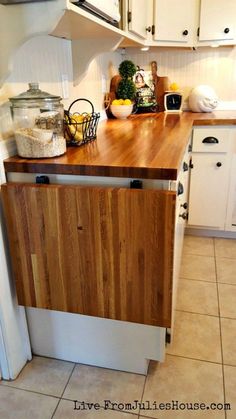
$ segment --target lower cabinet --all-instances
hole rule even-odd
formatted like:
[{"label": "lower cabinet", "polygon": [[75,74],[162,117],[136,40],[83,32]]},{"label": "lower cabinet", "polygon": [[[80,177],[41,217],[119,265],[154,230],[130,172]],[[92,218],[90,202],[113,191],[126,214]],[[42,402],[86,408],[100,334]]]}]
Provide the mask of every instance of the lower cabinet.
[{"label": "lower cabinet", "polygon": [[3,203],[9,239],[14,276],[16,283],[19,304],[26,306],[67,312],[156,326],[171,327],[172,284],[173,268],[176,193],[171,191],[146,189],[140,190],[136,189],[69,185],[41,185],[22,183],[9,183],[2,186]]},{"label": "lower cabinet", "polygon": [[191,173],[190,178],[189,209],[188,226],[192,227],[218,230],[222,231],[233,230],[230,225],[230,210],[232,219],[233,215],[233,202],[236,202],[236,189],[234,183],[234,177],[232,172],[234,151],[235,136],[236,130],[232,127],[198,127],[193,130],[192,145]]}]

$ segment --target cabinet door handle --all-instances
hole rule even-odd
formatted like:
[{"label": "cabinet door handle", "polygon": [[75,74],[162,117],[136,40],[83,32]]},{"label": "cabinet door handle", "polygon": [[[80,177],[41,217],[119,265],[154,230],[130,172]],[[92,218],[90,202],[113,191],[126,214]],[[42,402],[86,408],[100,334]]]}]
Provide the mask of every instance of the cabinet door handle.
[{"label": "cabinet door handle", "polygon": [[230,29],[229,28],[225,28],[224,30],[224,34],[225,32],[226,34],[230,32]]},{"label": "cabinet door handle", "polygon": [[209,136],[209,137],[204,138],[202,142],[202,143],[209,144],[215,144],[219,143],[219,140],[217,138]]},{"label": "cabinet door handle", "polygon": [[222,165],[222,163],[221,162],[217,162],[216,165],[217,167],[221,167]]},{"label": "cabinet door handle", "polygon": [[152,27],[150,26],[148,27],[146,27],[146,31],[150,33],[152,31]]},{"label": "cabinet door handle", "polygon": [[188,34],[188,30],[185,30],[181,33],[185,36],[189,35]]},{"label": "cabinet door handle", "polygon": [[188,204],[186,201],[185,203],[180,205],[182,207],[186,210],[188,209]]}]

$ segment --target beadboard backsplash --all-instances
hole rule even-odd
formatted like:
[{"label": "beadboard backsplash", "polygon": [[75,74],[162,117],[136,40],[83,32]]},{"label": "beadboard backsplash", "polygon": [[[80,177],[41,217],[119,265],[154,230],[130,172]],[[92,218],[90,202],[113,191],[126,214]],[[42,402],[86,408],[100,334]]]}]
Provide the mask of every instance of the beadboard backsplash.
[{"label": "beadboard backsplash", "polygon": [[[168,76],[171,82],[177,82],[184,94],[185,100],[192,88],[200,84],[208,84],[214,88],[220,100],[220,108],[236,109],[236,48],[229,47],[211,48],[200,48],[195,51],[170,48],[156,48],[144,53],[137,49],[129,49],[103,54],[99,56],[91,62],[87,73],[75,88],[73,84],[72,63],[70,41],[48,36],[40,36],[31,39],[18,49],[13,58],[11,73],[0,91],[0,139],[7,138],[10,130],[10,118],[8,98],[26,90],[29,82],[39,82],[41,89],[57,95],[62,95],[62,75],[66,75],[68,79],[68,87],[69,97],[62,100],[66,109],[72,101],[79,97],[84,97],[92,101],[96,111],[103,111],[103,105],[104,91],[109,91],[110,79],[116,73],[120,62],[125,58],[131,59],[138,65],[146,70],[150,69],[150,62],[156,60],[158,64],[158,75],[163,76]],[[104,110],[101,115],[105,116]]]},{"label": "beadboard backsplash", "polygon": [[215,91],[220,101],[219,108],[236,109],[236,47],[225,47],[213,48],[209,47],[207,48],[199,48],[195,50],[171,48],[168,49],[160,48],[146,52],[142,52],[136,49],[126,50],[126,58],[132,60],[145,70],[150,70],[150,62],[156,60],[158,65],[158,76],[168,76],[171,82],[177,82],[183,92],[185,100],[188,97],[190,90],[198,85],[203,84],[210,85]]}]

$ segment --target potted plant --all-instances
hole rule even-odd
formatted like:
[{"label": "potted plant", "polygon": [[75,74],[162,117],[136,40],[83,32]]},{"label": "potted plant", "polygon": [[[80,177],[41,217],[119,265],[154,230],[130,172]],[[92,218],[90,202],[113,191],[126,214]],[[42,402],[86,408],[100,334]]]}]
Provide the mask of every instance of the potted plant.
[{"label": "potted plant", "polygon": [[133,81],[133,77],[136,72],[136,66],[132,61],[128,60],[124,60],[119,67],[119,80],[116,87],[116,99],[113,100],[110,108],[112,113],[116,118],[120,119],[124,119],[128,117],[132,113],[133,107],[133,100],[135,99],[136,89],[135,85]]}]

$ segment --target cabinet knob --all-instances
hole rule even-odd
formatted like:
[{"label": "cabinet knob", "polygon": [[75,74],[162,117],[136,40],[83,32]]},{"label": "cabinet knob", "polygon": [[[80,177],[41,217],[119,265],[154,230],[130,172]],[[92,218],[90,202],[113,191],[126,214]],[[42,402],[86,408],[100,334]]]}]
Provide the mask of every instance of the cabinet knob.
[{"label": "cabinet knob", "polygon": [[178,196],[184,193],[184,187],[182,183],[180,182],[178,183],[177,194]]},{"label": "cabinet knob", "polygon": [[185,36],[189,35],[188,34],[188,30],[185,30],[181,33]]},{"label": "cabinet knob", "polygon": [[230,29],[229,28],[225,28],[224,30],[224,34],[225,32],[226,34],[230,32]]},{"label": "cabinet knob", "polygon": [[221,162],[217,162],[216,165],[217,167],[221,167],[222,165],[222,163]]},{"label": "cabinet knob", "polygon": [[146,27],[146,31],[150,33],[152,31],[152,27],[151,26],[147,26],[149,27]]},{"label": "cabinet knob", "polygon": [[186,202],[183,204],[181,204],[181,208],[182,207],[186,210],[188,207],[188,203]]},{"label": "cabinet knob", "polygon": [[179,218],[180,217],[185,220],[189,219],[188,218],[188,214],[186,213],[181,213],[183,214],[179,214]]},{"label": "cabinet knob", "polygon": [[185,162],[183,162],[183,169],[184,173],[186,171],[188,171],[188,164]]}]

